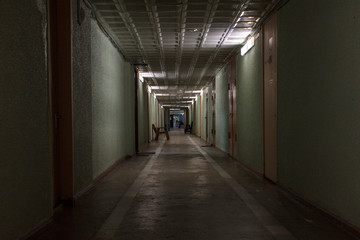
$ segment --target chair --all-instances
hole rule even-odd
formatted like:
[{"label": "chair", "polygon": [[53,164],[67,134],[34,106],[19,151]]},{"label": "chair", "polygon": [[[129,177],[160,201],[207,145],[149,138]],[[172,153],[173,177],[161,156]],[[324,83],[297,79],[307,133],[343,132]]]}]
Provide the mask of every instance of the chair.
[{"label": "chair", "polygon": [[193,122],[191,122],[191,125],[187,124],[186,125],[184,129],[184,130],[185,135],[188,131],[191,135],[192,134]]}]

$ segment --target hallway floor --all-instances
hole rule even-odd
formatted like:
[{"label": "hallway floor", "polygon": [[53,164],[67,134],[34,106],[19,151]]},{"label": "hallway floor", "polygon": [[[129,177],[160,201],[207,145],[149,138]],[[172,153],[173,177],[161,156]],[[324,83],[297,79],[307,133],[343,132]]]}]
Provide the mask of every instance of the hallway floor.
[{"label": "hallway floor", "polygon": [[172,130],[169,141],[164,140],[164,136],[160,135],[160,140],[147,145],[138,156],[123,161],[112,171],[97,183],[94,189],[78,200],[73,208],[64,208],[56,213],[52,223],[34,239],[122,239],[126,240],[149,239],[179,239],[184,240],[207,239],[232,240],[241,239],[260,240],[281,239],[331,240],[356,239],[345,232],[329,219],[316,211],[303,205],[268,181],[242,168],[240,164],[215,148],[210,147],[198,137],[184,135],[183,131]]}]

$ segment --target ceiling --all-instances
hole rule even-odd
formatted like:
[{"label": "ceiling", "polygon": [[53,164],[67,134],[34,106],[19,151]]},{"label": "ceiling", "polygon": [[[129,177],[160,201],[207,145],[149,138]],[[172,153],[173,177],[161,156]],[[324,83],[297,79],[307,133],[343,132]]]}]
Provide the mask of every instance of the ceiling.
[{"label": "ceiling", "polygon": [[172,105],[189,105],[194,95],[193,90],[199,90],[211,81],[215,75],[226,63],[245,41],[248,36],[252,34],[275,4],[277,0],[144,0],[92,0],[91,5],[97,19],[115,42],[125,58],[134,64],[138,64],[141,75],[152,89],[160,103]]}]

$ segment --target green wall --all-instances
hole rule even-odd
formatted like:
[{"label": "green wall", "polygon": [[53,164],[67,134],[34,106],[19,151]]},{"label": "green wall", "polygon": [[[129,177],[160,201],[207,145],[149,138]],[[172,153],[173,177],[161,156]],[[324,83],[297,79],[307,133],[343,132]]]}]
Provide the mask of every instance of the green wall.
[{"label": "green wall", "polygon": [[134,149],[134,102],[130,99],[134,99],[134,74],[132,66],[126,61],[100,29],[95,21],[91,22],[91,70],[92,92],[92,153],[93,177],[97,176],[122,157],[134,154]]},{"label": "green wall", "polygon": [[[204,87],[203,90],[203,94],[201,97],[201,138],[206,141],[206,139],[209,143],[213,143],[213,138],[211,133],[212,123],[212,104],[211,100],[212,94],[212,84],[210,83],[209,85]],[[206,96],[208,96],[208,104],[206,104]],[[208,134],[208,138],[207,140],[207,136]],[[208,124],[208,129],[207,127]]]},{"label": "green wall", "polygon": [[229,145],[228,144],[228,135],[229,113],[228,87],[228,78],[227,67],[225,67],[218,73],[217,73],[215,82],[216,96],[215,113],[216,121],[215,119],[216,129],[215,142],[216,146],[226,152],[228,152]]},{"label": "green wall", "polygon": [[212,102],[213,92],[213,88],[212,83],[210,83],[207,88],[208,98],[208,104],[207,108],[208,115],[207,113],[208,130],[207,128],[208,136],[208,142],[212,144],[214,144],[214,141],[212,133],[213,115],[213,107]]},{"label": "green wall", "polygon": [[152,129],[152,124],[153,124],[158,127],[159,126],[163,126],[164,124],[164,109],[160,107],[160,105],[157,99],[155,97],[154,99],[154,94],[153,91],[150,95],[149,93],[149,119],[150,119],[149,123],[149,127],[151,132],[149,140],[154,140],[155,138],[155,134],[153,130]]},{"label": "green wall", "polygon": [[[77,17],[77,1],[73,1],[72,6],[75,10],[72,14],[73,18],[73,27],[72,42],[73,46],[72,50],[73,54],[73,106],[74,152],[74,189],[75,193],[78,193],[92,183],[93,177],[92,152],[92,93],[91,70],[91,23],[90,14],[88,10],[85,12],[86,16],[85,20],[81,26],[78,24]],[[84,5],[82,9],[86,9]]]},{"label": "green wall", "polygon": [[198,136],[200,136],[201,132],[200,133],[201,121],[200,113],[201,111],[201,102],[202,96],[201,98],[199,94],[198,97],[197,101],[195,101],[194,106],[195,106],[194,113],[194,121],[192,133]]},{"label": "green wall", "polygon": [[208,89],[206,88],[204,88],[203,91],[203,95],[201,97],[201,138],[205,140],[206,140],[206,94]]},{"label": "green wall", "polygon": [[47,17],[45,1],[2,1],[0,6],[3,10],[0,16],[0,50],[1,54],[0,61],[1,70],[0,75],[0,157],[0,239],[18,239],[50,217],[52,210],[52,165],[49,140],[49,113],[46,42],[46,28]]},{"label": "green wall", "polygon": [[140,148],[146,144],[147,144],[148,140],[148,108],[147,104],[148,98],[147,100],[148,95],[147,84],[138,80],[138,128],[139,144],[139,148]]},{"label": "green wall", "polygon": [[263,103],[262,88],[263,84],[262,65],[262,37],[261,34],[255,42],[255,46],[247,53],[243,56],[238,53],[236,60],[236,71],[237,111],[236,121],[237,131],[237,148],[238,150],[237,159],[256,171],[263,174],[263,113],[262,108]]},{"label": "green wall", "polygon": [[358,188],[360,181],[360,145],[359,141],[360,137],[360,67],[360,0],[320,0],[316,1],[304,0],[292,0],[279,11],[278,54],[278,148],[279,182],[284,186],[297,194],[360,228],[360,192]]}]

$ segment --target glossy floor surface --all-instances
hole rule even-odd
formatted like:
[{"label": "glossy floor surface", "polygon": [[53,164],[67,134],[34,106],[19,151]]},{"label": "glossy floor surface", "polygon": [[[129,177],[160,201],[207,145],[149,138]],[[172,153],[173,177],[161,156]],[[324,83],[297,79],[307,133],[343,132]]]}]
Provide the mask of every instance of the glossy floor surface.
[{"label": "glossy floor surface", "polygon": [[142,149],[142,154],[123,161],[112,171],[95,185],[94,189],[78,200],[73,208],[66,207],[57,212],[52,223],[33,239],[132,239],[182,239],[186,240],[205,239],[233,240],[240,239],[262,240],[273,239],[325,239],[329,240],[356,239],[341,229],[330,219],[303,205],[268,181],[246,170],[238,163],[195,136],[186,135],[181,131],[172,130],[169,142],[161,136],[159,142],[153,142]]}]

